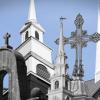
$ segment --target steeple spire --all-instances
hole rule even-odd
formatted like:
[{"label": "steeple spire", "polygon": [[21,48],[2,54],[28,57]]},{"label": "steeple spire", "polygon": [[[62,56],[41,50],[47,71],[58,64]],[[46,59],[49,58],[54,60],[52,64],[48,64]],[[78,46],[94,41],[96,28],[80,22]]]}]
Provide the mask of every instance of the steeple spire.
[{"label": "steeple spire", "polygon": [[[48,90],[48,100],[53,100],[51,99],[55,100],[59,99],[60,100],[67,100],[67,98],[70,93],[69,91],[70,87],[69,82],[69,77],[67,71],[68,66],[67,65],[65,61],[66,58],[64,50],[65,41],[65,37],[63,35],[63,20],[64,20],[66,19],[61,17],[60,20],[60,35],[59,39],[56,40],[56,43],[60,46],[58,47],[58,51],[55,67],[54,74],[55,75],[51,76],[50,80],[51,84],[51,88],[52,89]],[[69,100],[70,98],[70,97],[68,98]]]},{"label": "steeple spire", "polygon": [[[96,63],[95,76],[95,82],[98,82],[100,79],[100,41],[98,41],[96,45]],[[100,35],[100,4],[98,4],[98,14],[97,27],[97,31]]]},{"label": "steeple spire", "polygon": [[64,42],[63,29],[63,20],[65,20],[65,18],[61,17],[60,20],[61,23],[60,28],[60,33],[59,42],[58,53],[56,61],[56,64],[65,64],[65,57],[64,46]]},{"label": "steeple spire", "polygon": [[100,4],[98,4],[98,19],[97,26],[97,30],[100,34]]},{"label": "steeple spire", "polygon": [[35,4],[35,0],[29,0],[30,2],[29,7],[28,20],[29,21],[36,22],[37,21],[36,16]]}]

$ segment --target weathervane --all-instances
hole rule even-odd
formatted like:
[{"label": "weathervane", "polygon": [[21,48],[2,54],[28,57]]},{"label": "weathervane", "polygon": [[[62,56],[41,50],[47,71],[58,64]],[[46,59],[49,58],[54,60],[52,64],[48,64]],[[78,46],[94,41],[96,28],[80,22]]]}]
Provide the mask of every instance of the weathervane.
[{"label": "weathervane", "polygon": [[61,16],[60,19],[61,21],[66,20],[66,18]]}]

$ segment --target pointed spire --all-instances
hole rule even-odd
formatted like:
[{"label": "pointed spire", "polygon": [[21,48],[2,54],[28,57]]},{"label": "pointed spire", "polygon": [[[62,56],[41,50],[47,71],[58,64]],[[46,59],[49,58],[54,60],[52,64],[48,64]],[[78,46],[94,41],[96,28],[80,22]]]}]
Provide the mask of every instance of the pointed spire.
[{"label": "pointed spire", "polygon": [[[96,63],[95,76],[95,82],[98,82],[100,79],[100,41],[98,41],[96,45]],[[100,35],[100,4],[98,4],[98,14],[97,27],[97,31]]]},{"label": "pointed spire", "polygon": [[58,53],[56,63],[59,64],[65,64],[65,57],[64,46],[64,42],[63,29],[63,20],[65,20],[65,18],[61,17],[60,20],[61,24],[60,29],[60,35],[59,42]]},{"label": "pointed spire", "polygon": [[98,4],[98,17],[97,28],[97,32],[100,33],[100,4]]},{"label": "pointed spire", "polygon": [[36,16],[35,4],[35,0],[29,0],[30,2],[29,7],[28,20],[29,21],[36,22],[37,21]]}]

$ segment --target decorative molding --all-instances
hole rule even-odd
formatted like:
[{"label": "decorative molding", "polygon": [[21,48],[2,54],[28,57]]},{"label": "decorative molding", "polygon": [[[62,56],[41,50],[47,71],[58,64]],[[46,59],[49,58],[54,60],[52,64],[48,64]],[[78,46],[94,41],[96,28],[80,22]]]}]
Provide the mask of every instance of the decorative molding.
[{"label": "decorative molding", "polygon": [[76,28],[82,28],[83,22],[84,24],[84,18],[83,20],[82,15],[78,14],[74,22],[76,26]]}]

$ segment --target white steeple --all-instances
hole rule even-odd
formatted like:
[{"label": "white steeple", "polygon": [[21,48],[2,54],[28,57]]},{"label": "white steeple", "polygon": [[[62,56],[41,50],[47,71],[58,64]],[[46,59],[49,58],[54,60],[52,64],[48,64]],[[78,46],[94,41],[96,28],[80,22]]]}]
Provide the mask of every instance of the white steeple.
[{"label": "white steeple", "polygon": [[[58,46],[59,44],[58,51],[56,62],[57,67],[56,65],[55,69],[55,74],[64,74],[65,76],[66,72],[66,61],[65,63],[66,59],[65,61],[66,56],[64,50],[64,42],[63,29],[63,20],[66,18],[60,18],[61,23],[60,28],[60,35],[58,43],[59,41]],[[58,65],[62,65],[60,66],[58,68]],[[60,67],[61,67],[61,68],[60,69]],[[62,69],[62,70],[61,71],[61,69]]]},{"label": "white steeple", "polygon": [[30,0],[29,9],[28,17],[28,21],[36,21],[37,20],[36,15],[35,5],[35,1],[34,0]]},{"label": "white steeple", "polygon": [[64,40],[63,31],[63,23],[61,18],[61,20],[60,33],[59,44],[57,58],[56,63],[59,64],[65,64],[65,59],[64,54],[65,56],[64,49],[64,42],[63,38]]},{"label": "white steeple", "polygon": [[[41,64],[47,68],[47,72],[49,71],[51,75],[53,72],[53,65],[50,63],[52,63],[52,59],[51,55],[52,51],[49,47],[45,45],[43,39],[44,35],[44,31],[45,31],[42,26],[41,26],[37,20],[36,13],[35,4],[35,0],[28,0],[29,2],[29,6],[28,19],[21,29],[20,32],[21,37],[22,41],[22,43],[17,49],[17,51],[21,53],[25,58],[26,63],[27,67],[27,72],[29,73],[31,72],[37,74],[37,67],[40,63]],[[47,76],[49,77],[49,72]],[[44,74],[46,75],[45,72]]]},{"label": "white steeple", "polygon": [[67,100],[68,97],[69,99],[70,100],[70,96],[68,96],[69,90],[70,89],[69,80],[68,82],[69,78],[68,74],[66,74],[66,68],[67,68],[65,60],[66,58],[64,50],[65,38],[63,35],[63,20],[66,19],[61,17],[60,19],[61,23],[60,30],[60,35],[59,39],[56,40],[56,42],[59,46],[58,47],[58,52],[56,61],[54,73],[51,77],[50,79],[51,85],[51,87],[48,91],[48,100],[59,100],[57,99],[62,100]]},{"label": "white steeple", "polygon": [[20,31],[22,39],[22,43],[26,41],[28,37],[32,37],[43,43],[43,39],[44,31],[45,31],[42,26],[38,23],[36,15],[35,2],[35,0],[29,0],[29,6],[28,19],[24,26],[22,27]]},{"label": "white steeple", "polygon": [[[96,45],[96,63],[95,76],[95,82],[98,82],[100,79],[100,41],[98,41]],[[97,27],[97,31],[100,35],[100,3],[98,6],[98,18]]]}]

